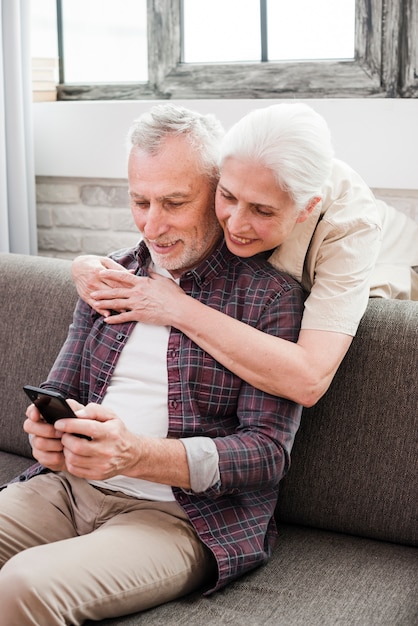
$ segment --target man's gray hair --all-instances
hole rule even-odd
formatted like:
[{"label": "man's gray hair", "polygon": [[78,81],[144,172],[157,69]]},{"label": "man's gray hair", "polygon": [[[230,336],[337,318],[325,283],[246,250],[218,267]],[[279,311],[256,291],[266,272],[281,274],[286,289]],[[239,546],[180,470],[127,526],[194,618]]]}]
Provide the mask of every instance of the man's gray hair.
[{"label": "man's gray hair", "polygon": [[283,103],[252,111],[231,127],[224,137],[221,146],[221,167],[224,160],[229,156],[264,165],[272,171],[281,189],[290,194],[298,211],[302,211],[313,197],[321,196],[321,190],[331,171],[333,155],[333,150],[329,128],[323,118],[309,106],[301,103]]},{"label": "man's gray hair", "polygon": [[156,105],[133,122],[128,134],[129,149],[137,147],[151,154],[156,154],[162,142],[169,136],[179,136],[184,135],[190,142],[199,158],[203,173],[208,175],[216,184],[219,177],[219,154],[220,142],[224,134],[224,129],[216,117],[210,114],[205,115],[171,103]]}]

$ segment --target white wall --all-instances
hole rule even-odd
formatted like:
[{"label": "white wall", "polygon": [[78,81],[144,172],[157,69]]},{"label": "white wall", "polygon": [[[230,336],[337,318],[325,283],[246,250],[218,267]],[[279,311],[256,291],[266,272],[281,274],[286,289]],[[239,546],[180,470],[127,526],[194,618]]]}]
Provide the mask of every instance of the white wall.
[{"label": "white wall", "polygon": [[[133,119],[153,105],[156,101],[75,101],[34,103],[35,164],[37,176],[104,178],[126,178],[125,141],[126,133]],[[325,117],[332,131],[336,156],[348,163],[361,174],[369,186],[376,188],[397,189],[418,189],[418,99],[319,99],[306,101]],[[248,111],[275,103],[280,100],[188,100],[178,102],[192,109],[216,114],[226,129]]]}]

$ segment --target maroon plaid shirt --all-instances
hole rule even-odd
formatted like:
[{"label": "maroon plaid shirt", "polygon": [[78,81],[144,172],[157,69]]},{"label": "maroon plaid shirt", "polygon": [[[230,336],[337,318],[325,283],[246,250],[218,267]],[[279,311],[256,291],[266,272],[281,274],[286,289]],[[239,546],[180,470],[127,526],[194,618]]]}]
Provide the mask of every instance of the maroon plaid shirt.
[{"label": "maroon plaid shirt", "polygon": [[[168,385],[169,437],[207,436],[214,439],[219,455],[220,482],[203,493],[195,493],[176,488],[172,489],[177,501],[185,511],[201,539],[212,551],[218,563],[219,577],[214,590],[267,560],[276,537],[274,513],[278,492],[278,483],[289,467],[291,447],[300,421],[301,407],[290,401],[269,395],[244,382],[220,364],[182,333],[172,327],[167,352]],[[204,303],[265,332],[292,341],[297,341],[303,307],[303,291],[293,279],[280,274],[262,258],[241,259],[232,255],[224,245],[219,245],[213,254],[197,268],[184,274],[180,283],[186,293]],[[68,336],[44,386],[54,389],[85,404],[102,401],[120,354],[135,324],[109,325],[83,301],[79,300]],[[137,275],[145,275],[149,259],[146,247],[141,243],[137,248],[122,250],[111,256],[124,267],[135,270]],[[34,468],[26,474],[32,476],[38,470]]]}]

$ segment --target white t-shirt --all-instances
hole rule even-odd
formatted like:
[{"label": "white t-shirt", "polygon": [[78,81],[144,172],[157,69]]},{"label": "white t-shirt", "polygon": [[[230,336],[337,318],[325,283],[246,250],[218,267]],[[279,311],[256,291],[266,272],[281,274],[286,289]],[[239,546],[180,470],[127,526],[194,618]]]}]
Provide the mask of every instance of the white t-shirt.
[{"label": "white t-shirt", "polygon": [[[163,438],[167,437],[168,425],[167,391],[168,387],[166,359],[168,340],[170,331],[169,327],[149,325],[137,322],[120,355],[110,382],[102,402],[102,406],[111,409],[122,419],[129,430],[136,434]],[[117,476],[103,481],[89,481],[95,485],[121,491],[135,497],[163,501],[173,500],[174,496],[170,486],[124,476]]]},{"label": "white t-shirt", "polygon": [[[106,407],[113,410],[124,422],[128,429],[135,434],[151,437],[166,438],[168,433],[168,393],[167,350],[171,327],[154,325],[137,322],[120,355],[102,403]],[[185,447],[190,473],[192,491],[201,492],[213,485],[219,480],[219,456],[214,441],[207,437],[193,437],[181,440]],[[125,493],[134,497],[159,501],[172,501],[174,497],[171,486],[135,478],[120,475],[101,481],[88,481],[94,485]],[[171,277],[167,271],[152,265],[152,271]]]}]

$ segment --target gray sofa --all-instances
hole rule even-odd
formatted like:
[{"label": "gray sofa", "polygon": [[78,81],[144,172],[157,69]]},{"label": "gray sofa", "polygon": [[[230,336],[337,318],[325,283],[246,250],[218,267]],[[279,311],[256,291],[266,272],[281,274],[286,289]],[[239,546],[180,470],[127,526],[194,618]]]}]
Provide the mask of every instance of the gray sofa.
[{"label": "gray sofa", "polygon": [[[418,491],[417,476],[418,352],[418,303],[394,301],[371,300],[356,337],[329,391],[315,407],[305,410],[293,451],[292,468],[282,484],[277,511],[279,539],[272,558],[268,564],[239,579],[224,590],[209,597],[197,593],[141,614],[100,622],[104,624],[143,625],[270,626],[361,625],[410,626],[418,624],[418,567],[417,536]],[[2,365],[0,376],[0,483],[7,481],[31,464],[31,453],[22,425],[27,402],[22,390],[24,383],[36,385],[44,379],[66,335],[76,297],[70,277],[68,261],[3,253],[0,257],[1,308],[0,339]]]}]

